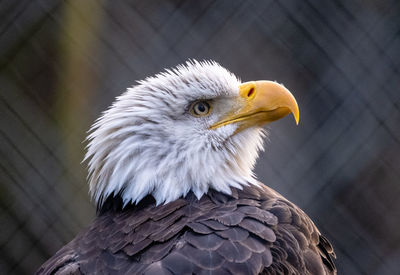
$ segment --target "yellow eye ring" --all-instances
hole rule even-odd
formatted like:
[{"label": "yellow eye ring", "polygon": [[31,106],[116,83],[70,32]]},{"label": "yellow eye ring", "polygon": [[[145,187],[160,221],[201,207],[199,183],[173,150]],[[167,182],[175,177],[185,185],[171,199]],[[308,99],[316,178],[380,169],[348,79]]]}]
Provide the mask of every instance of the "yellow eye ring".
[{"label": "yellow eye ring", "polygon": [[197,117],[201,117],[206,116],[210,114],[212,108],[209,102],[203,100],[201,101],[197,101],[192,104],[190,108],[190,112],[193,116]]}]

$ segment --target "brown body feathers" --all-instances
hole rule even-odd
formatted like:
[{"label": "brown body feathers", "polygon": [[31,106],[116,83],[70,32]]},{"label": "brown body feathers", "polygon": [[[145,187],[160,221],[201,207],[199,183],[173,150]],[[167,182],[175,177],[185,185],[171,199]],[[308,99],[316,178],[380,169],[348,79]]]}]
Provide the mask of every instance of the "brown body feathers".
[{"label": "brown body feathers", "polygon": [[311,220],[304,212],[271,189],[264,186],[247,186],[243,190],[233,189],[231,195],[225,195],[211,190],[198,201],[193,194],[164,205],[156,206],[152,197],[148,196],[137,205],[130,205],[122,209],[122,203],[119,197],[108,199],[92,224],[72,241],[60,250],[39,269],[37,274],[261,274],[336,274],[336,269],[332,260],[335,256],[329,241],[321,235]]}]

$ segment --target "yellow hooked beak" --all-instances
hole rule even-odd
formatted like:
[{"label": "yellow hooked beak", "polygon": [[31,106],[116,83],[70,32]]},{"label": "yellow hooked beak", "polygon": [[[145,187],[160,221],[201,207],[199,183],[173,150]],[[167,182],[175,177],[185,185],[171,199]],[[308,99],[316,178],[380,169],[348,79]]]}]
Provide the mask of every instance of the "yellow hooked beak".
[{"label": "yellow hooked beak", "polygon": [[236,132],[239,132],[247,128],[254,126],[261,126],[284,117],[292,112],[297,125],[299,121],[299,111],[297,103],[293,96],[284,86],[272,81],[252,81],[241,84],[239,88],[239,93],[238,100],[240,107],[236,110],[234,110],[221,120],[211,126],[210,129],[216,129],[222,126],[237,122],[239,126]]}]

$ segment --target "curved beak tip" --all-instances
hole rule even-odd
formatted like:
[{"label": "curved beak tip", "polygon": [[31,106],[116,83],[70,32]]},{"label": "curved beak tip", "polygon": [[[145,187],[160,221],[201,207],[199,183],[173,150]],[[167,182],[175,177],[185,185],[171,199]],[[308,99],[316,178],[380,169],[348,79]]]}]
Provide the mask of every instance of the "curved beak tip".
[{"label": "curved beak tip", "polygon": [[296,125],[299,125],[299,118],[300,120],[299,114],[299,110],[297,106],[296,106],[297,108],[296,109],[292,111],[293,116],[296,122]]},{"label": "curved beak tip", "polygon": [[296,121],[296,125],[299,125],[299,116],[297,115],[298,116],[294,115]]}]

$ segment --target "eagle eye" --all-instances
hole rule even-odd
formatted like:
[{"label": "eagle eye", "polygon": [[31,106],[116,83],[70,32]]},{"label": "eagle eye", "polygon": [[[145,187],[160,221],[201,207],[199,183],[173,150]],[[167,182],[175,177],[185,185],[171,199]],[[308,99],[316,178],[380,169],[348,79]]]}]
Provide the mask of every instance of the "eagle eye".
[{"label": "eagle eye", "polygon": [[203,100],[201,101],[197,101],[192,104],[190,108],[190,112],[193,116],[198,117],[205,116],[209,115],[211,111],[211,107],[209,103],[209,102]]}]

